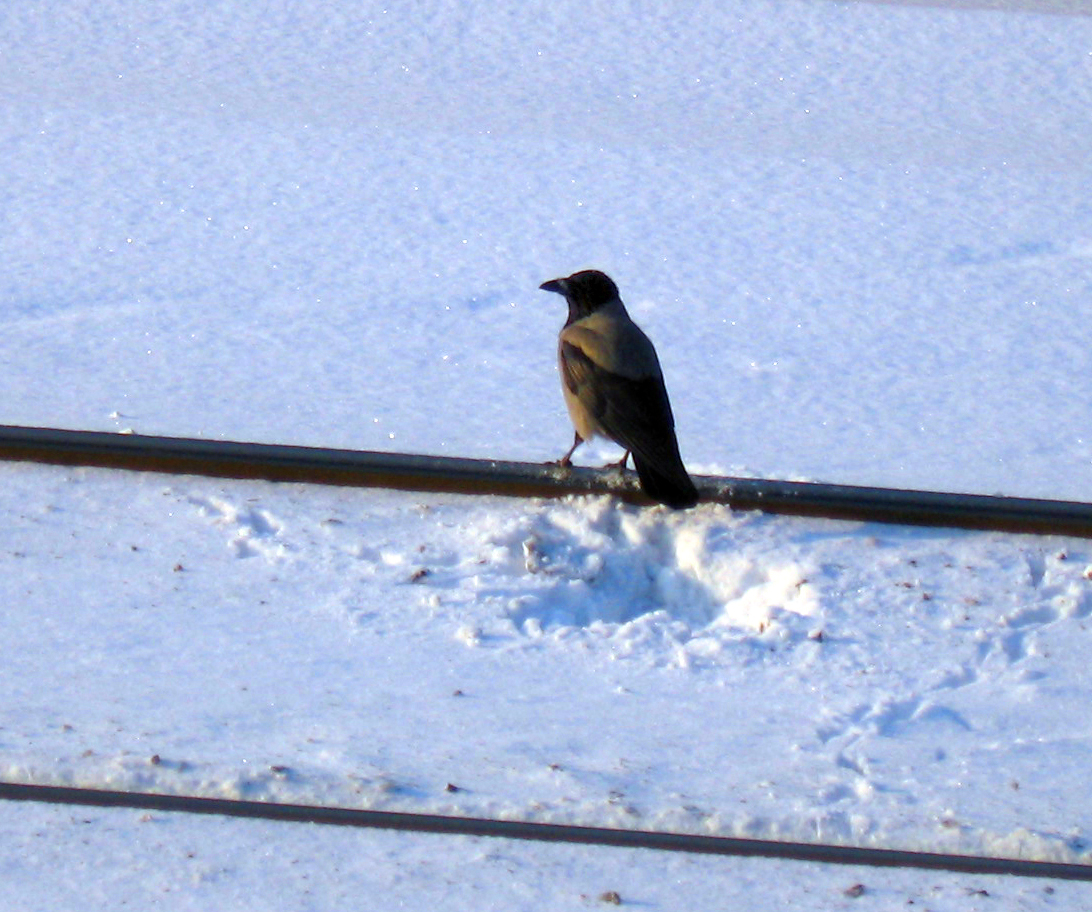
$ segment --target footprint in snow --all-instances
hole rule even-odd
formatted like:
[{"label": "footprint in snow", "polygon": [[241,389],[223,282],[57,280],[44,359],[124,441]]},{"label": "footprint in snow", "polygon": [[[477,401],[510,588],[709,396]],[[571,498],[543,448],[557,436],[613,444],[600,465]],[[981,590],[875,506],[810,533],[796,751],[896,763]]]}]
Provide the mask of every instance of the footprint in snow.
[{"label": "footprint in snow", "polygon": [[212,517],[215,525],[225,527],[229,532],[229,545],[240,558],[259,556],[272,560],[281,559],[289,550],[280,537],[284,527],[271,513],[250,503],[239,506],[217,496],[203,497],[191,496],[188,501],[198,508],[202,514]]}]

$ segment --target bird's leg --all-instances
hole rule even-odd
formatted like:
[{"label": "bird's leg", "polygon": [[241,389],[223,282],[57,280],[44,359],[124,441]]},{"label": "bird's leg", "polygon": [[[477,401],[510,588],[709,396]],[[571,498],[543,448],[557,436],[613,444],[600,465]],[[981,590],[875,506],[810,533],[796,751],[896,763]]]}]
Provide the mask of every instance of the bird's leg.
[{"label": "bird's leg", "polygon": [[624,475],[631,450],[626,449],[622,458],[618,462],[608,463],[603,466],[603,468],[608,469],[612,468],[617,469],[620,475]]},{"label": "bird's leg", "polygon": [[574,452],[584,441],[578,432],[575,432],[573,445],[568,451],[556,464],[561,467],[564,468],[570,467],[572,463],[571,458]]}]

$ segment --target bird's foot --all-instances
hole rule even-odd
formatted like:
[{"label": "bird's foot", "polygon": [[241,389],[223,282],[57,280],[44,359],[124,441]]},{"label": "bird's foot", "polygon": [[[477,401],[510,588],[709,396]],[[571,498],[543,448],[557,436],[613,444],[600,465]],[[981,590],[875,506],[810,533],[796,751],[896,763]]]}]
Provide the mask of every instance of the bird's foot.
[{"label": "bird's foot", "polygon": [[616,462],[609,462],[602,467],[605,469],[615,469],[620,476],[624,476],[629,458],[631,452],[627,450],[621,459]]},{"label": "bird's foot", "polygon": [[571,458],[576,449],[584,442],[579,433],[575,433],[573,443],[569,450],[558,460],[554,464],[561,468],[567,469],[572,466]]}]

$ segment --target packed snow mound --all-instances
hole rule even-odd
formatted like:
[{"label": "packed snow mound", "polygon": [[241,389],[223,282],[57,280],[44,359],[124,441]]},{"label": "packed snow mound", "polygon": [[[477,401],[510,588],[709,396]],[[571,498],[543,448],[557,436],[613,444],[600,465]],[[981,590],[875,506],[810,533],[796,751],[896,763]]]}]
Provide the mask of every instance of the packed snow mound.
[{"label": "packed snow mound", "polygon": [[719,628],[762,632],[783,612],[809,616],[815,611],[815,595],[799,562],[748,554],[744,546],[747,521],[721,508],[708,507],[682,514],[659,509],[639,510],[606,498],[558,503],[519,517],[493,539],[492,564],[509,576],[513,590],[524,589],[506,602],[506,616],[531,637],[572,628],[593,629],[601,635],[625,637],[634,625],[660,625],[681,642]]}]

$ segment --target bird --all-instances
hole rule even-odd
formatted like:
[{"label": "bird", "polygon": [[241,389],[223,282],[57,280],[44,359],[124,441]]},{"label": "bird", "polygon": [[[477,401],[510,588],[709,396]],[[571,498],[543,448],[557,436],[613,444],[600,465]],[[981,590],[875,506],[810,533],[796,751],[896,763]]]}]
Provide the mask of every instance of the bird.
[{"label": "bird", "polygon": [[622,460],[614,465],[623,470],[631,453],[642,488],[651,499],[675,509],[686,509],[698,501],[697,491],[682,462],[675,432],[673,415],[656,351],[651,341],[628,314],[613,280],[599,270],[582,270],[564,278],[548,280],[539,289],[563,295],[568,305],[568,317],[558,337],[558,360],[563,394],[575,431],[573,446],[557,463],[568,467],[578,446],[596,436],[609,438],[625,450]]}]

